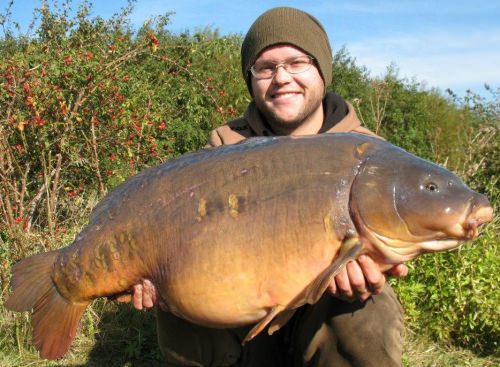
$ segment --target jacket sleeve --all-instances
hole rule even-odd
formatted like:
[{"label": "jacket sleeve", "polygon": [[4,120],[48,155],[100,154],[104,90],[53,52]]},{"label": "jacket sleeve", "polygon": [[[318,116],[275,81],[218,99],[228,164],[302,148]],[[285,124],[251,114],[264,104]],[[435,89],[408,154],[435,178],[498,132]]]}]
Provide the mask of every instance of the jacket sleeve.
[{"label": "jacket sleeve", "polygon": [[231,121],[224,125],[218,127],[211,132],[208,142],[206,147],[216,147],[222,145],[229,145],[237,143],[253,135],[252,131],[249,127],[247,122],[244,119],[241,118]]}]

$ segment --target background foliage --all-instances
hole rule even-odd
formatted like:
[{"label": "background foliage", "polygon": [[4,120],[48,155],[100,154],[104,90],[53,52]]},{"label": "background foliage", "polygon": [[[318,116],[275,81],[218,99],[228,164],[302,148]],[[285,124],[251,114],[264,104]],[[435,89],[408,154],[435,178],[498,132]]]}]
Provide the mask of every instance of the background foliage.
[{"label": "background foliage", "polygon": [[[55,2],[41,6],[37,19],[27,33],[20,33],[9,20],[7,9],[0,19],[4,34],[0,41],[0,243],[1,304],[6,299],[11,264],[25,256],[67,244],[84,224],[92,207],[108,190],[142,169],[203,146],[211,129],[242,114],[250,100],[240,73],[239,52],[241,36],[220,36],[216,30],[209,28],[192,33],[174,34],[168,31],[169,14],[158,16],[135,31],[128,22],[132,4],[109,19],[90,16],[91,4],[85,3],[72,14],[69,1],[62,4]],[[351,57],[346,48],[335,52],[332,90],[351,101],[365,125],[397,145],[458,172],[470,186],[490,196],[498,214],[499,192],[498,176],[500,157],[498,133],[500,116],[499,91],[486,87],[492,97],[487,100],[471,91],[462,99],[449,92],[427,90],[416,81],[400,78],[394,65],[389,66],[385,76],[375,79]],[[499,293],[496,287],[498,264],[499,221],[497,216],[478,239],[457,252],[425,256],[410,264],[410,276],[393,282],[406,311],[409,334],[427,335],[436,340],[470,349],[474,353],[499,357]],[[102,301],[95,303],[85,317],[84,330],[68,360],[92,361],[94,354],[117,348],[122,351],[122,363],[147,356],[153,361],[159,360],[151,314],[130,313],[130,308]],[[12,314],[0,306],[0,356],[14,365],[38,361],[30,342],[30,328],[27,315]],[[106,344],[105,340],[120,340],[119,345]],[[128,328],[120,327],[120,321],[129,324]]]}]

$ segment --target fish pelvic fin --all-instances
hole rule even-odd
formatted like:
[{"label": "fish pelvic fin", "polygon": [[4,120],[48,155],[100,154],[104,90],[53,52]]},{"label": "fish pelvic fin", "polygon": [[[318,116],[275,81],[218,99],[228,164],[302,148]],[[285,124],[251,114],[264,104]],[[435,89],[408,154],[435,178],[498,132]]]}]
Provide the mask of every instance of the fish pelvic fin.
[{"label": "fish pelvic fin", "polygon": [[68,351],[69,347],[75,336],[80,319],[88,304],[89,303],[72,303],[61,296],[54,284],[51,277],[53,266],[59,251],[53,251],[35,255],[21,261],[13,266],[12,270],[13,274],[11,283],[12,293],[5,304],[6,308],[13,311],[28,311],[32,310],[33,342],[39,351],[42,358],[51,359],[56,359],[62,356]]},{"label": "fish pelvic fin", "polygon": [[328,287],[333,278],[349,261],[354,260],[362,253],[363,246],[359,238],[353,237],[343,241],[338,255],[328,267],[296,297],[286,306],[278,305],[272,308],[264,318],[252,328],[246,336],[242,343],[242,346],[256,336],[269,324],[268,333],[271,335],[287,323],[293,316],[297,308],[307,303],[312,304],[317,303]]}]

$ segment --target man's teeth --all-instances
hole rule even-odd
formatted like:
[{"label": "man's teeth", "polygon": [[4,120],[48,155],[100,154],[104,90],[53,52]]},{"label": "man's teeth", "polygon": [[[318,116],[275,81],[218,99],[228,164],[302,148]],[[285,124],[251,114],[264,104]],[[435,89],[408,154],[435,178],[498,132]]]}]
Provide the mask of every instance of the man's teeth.
[{"label": "man's teeth", "polygon": [[285,93],[277,94],[273,97],[278,98],[288,98],[298,95],[295,93],[289,92],[291,93]]}]

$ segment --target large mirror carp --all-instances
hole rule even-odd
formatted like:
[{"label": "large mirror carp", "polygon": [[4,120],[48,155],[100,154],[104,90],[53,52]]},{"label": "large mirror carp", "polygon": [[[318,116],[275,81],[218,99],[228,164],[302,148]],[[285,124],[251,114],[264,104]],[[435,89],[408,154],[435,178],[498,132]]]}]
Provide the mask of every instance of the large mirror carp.
[{"label": "large mirror carp", "polygon": [[493,210],[486,197],[470,190],[454,173],[413,155],[380,139],[357,134],[322,134],[308,137],[253,138],[239,144],[194,152],[149,169],[129,179],[109,193],[95,208],[88,224],[69,247],[32,256],[13,265],[12,292],[6,304],[7,309],[18,311],[32,311],[33,341],[43,358],[55,359],[67,353],[82,315],[92,299],[122,294],[146,278],[152,280],[162,301],[172,313],[196,324],[220,328],[256,324],[244,341],[249,340],[269,325],[269,333],[281,327],[301,305],[316,302],[325,291],[332,278],[346,262],[366,252],[384,270],[426,252],[449,250],[478,235],[478,226],[492,220]]}]

